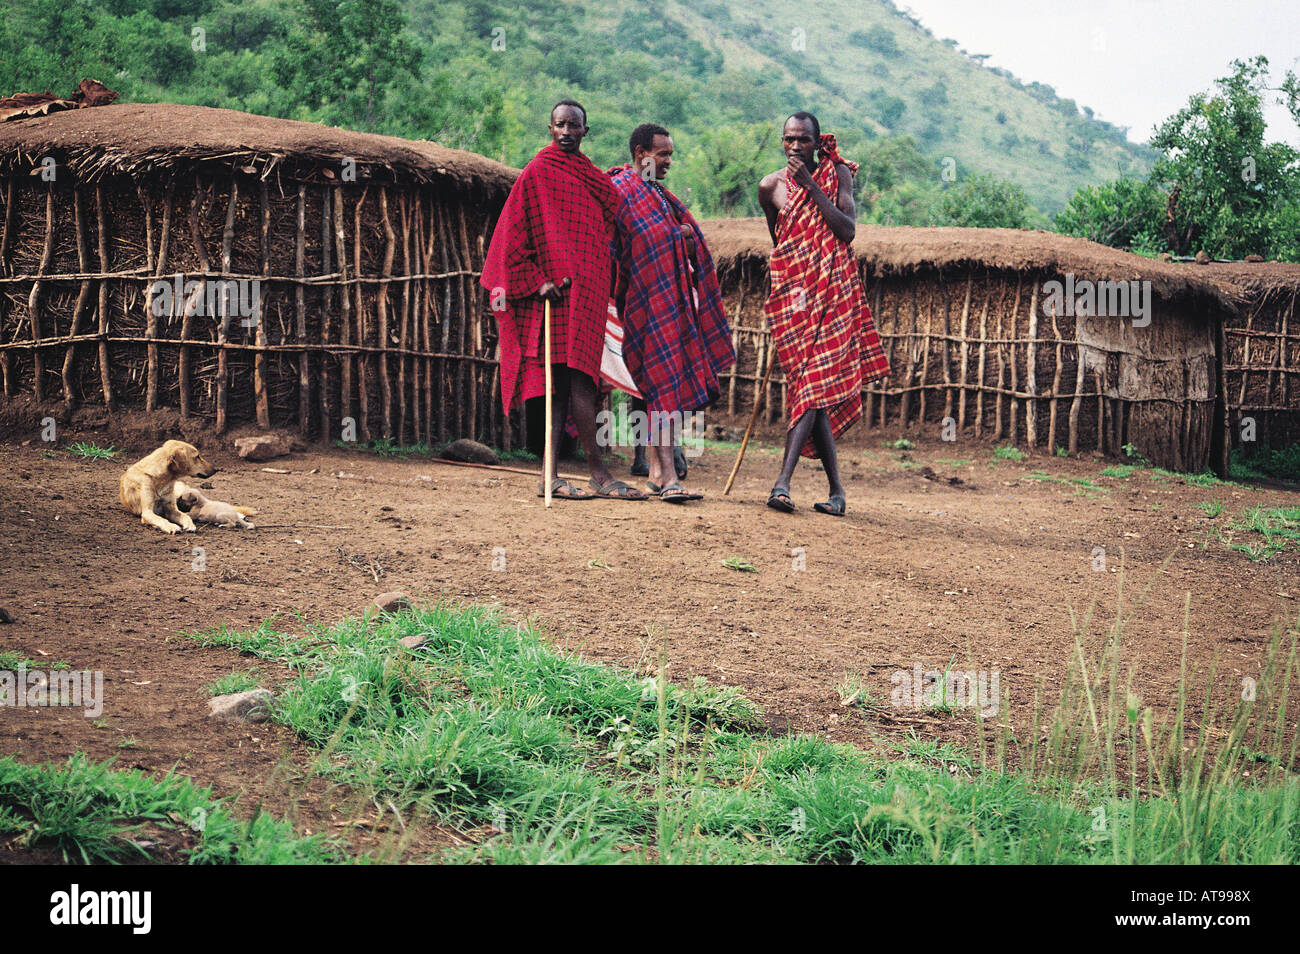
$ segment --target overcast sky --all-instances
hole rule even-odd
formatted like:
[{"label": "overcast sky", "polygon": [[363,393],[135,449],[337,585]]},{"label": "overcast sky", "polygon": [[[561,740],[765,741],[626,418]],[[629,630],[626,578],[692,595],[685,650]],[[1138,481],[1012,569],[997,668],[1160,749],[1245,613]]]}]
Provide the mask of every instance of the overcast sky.
[{"label": "overcast sky", "polygon": [[[986,64],[1007,68],[1024,82],[1038,81],[1053,86],[1059,96],[1093,108],[1100,119],[1128,128],[1131,140],[1148,141],[1155,125],[1185,105],[1190,94],[1211,89],[1215,79],[1228,73],[1230,61],[1265,54],[1272,70],[1271,85],[1278,85],[1288,68],[1300,71],[1300,3],[1295,0],[894,0],[899,9],[909,9],[939,38],[952,38],[970,54],[991,54]],[[1283,107],[1270,105],[1266,110],[1269,141],[1281,139],[1300,147],[1300,133]]]}]

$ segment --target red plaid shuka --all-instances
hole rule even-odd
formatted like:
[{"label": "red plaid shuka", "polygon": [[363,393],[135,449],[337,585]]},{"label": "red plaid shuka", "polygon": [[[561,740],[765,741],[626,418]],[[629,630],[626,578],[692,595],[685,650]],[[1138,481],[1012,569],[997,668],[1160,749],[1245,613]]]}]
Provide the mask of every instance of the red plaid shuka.
[{"label": "red plaid shuka", "polygon": [[544,304],[535,294],[547,280],[559,285],[566,276],[573,280],[562,301],[552,304],[552,363],[564,364],[595,379],[599,377],[613,274],[612,240],[614,216],[618,198],[607,177],[582,153],[566,153],[553,143],[541,150],[526,166],[513,187],[497,221],[480,281],[488,291],[499,326],[502,400],[508,414],[516,397],[530,398],[544,394],[544,369],[541,356]]},{"label": "red plaid shuka", "polygon": [[[697,223],[678,198],[655,181],[645,181],[629,164],[608,170],[620,199],[616,216],[616,249],[620,283],[628,283],[621,311],[625,335],[623,352],[627,367],[646,400],[647,410],[691,412],[705,407],[720,394],[719,373],[734,364],[735,358],[714,264]],[[687,227],[694,233],[695,255],[692,259],[682,230]]]},{"label": "red plaid shuka", "polygon": [[[786,378],[790,427],[810,409],[826,409],[837,439],[862,416],[861,392],[864,384],[889,374],[888,362],[867,303],[851,245],[836,238],[808,191],[795,184],[786,173],[787,200],[776,223],[777,243],[770,260],[771,291],[764,310]],[[858,166],[838,156],[834,135],[823,134],[819,143],[820,162],[812,174],[815,185],[834,200],[839,192],[835,165],[844,164],[855,174]],[[800,451],[804,457],[817,457],[811,438]]]}]

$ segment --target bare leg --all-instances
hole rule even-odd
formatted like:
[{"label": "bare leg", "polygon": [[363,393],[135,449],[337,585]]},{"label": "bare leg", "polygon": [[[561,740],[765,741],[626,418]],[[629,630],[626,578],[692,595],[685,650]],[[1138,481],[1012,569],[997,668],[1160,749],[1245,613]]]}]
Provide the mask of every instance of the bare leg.
[{"label": "bare leg", "polygon": [[823,409],[817,409],[816,420],[813,428],[812,437],[828,479],[830,496],[846,497],[845,490],[839,475],[835,441],[828,413]]},{"label": "bare leg", "polygon": [[598,484],[603,486],[614,479],[606,466],[602,450],[597,442],[596,406],[599,399],[599,392],[595,381],[583,373],[567,369],[570,386],[572,414],[587,461],[592,478]]},{"label": "bare leg", "polygon": [[801,416],[797,422],[787,432],[783,462],[779,477],[773,489],[783,491],[788,498],[794,468],[800,459],[800,451],[811,435],[819,412],[815,410],[810,410]]},{"label": "bare leg", "polygon": [[673,457],[675,439],[671,418],[665,418],[656,413],[650,418],[654,426],[649,428],[648,438],[650,470],[649,481],[660,488],[668,486],[676,481],[676,472]]},{"label": "bare leg", "polygon": [[565,427],[569,410],[571,385],[569,368],[564,365],[552,364],[552,375],[554,391],[553,396],[553,415],[551,432],[548,436],[552,450],[552,471],[544,475],[544,480],[550,483],[556,479],[559,457],[565,433]]},{"label": "bare leg", "polygon": [[[631,475],[636,476],[652,476],[648,466],[646,445],[640,435],[634,431],[633,438],[634,461],[631,467]],[[638,413],[646,414],[646,404],[644,399],[629,396],[628,401],[629,417]]]}]

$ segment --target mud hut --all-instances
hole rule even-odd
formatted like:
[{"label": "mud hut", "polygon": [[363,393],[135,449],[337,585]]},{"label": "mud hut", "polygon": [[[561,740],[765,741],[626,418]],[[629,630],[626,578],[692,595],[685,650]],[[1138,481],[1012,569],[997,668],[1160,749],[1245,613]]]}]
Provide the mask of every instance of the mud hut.
[{"label": "mud hut", "polygon": [[[970,434],[1050,452],[1092,450],[1115,454],[1128,444],[1159,466],[1188,471],[1227,468],[1222,355],[1224,326],[1240,305],[1238,292],[1173,265],[1145,259],[1082,240],[1035,230],[859,227],[855,242],[860,272],[892,367],[889,379],[876,382],[864,393],[866,426],[923,426]],[[709,220],[703,228],[719,267],[739,358],[722,399],[729,414],[743,414],[758,396],[772,344],[761,312],[768,285],[766,262],[772,245],[763,220]],[[783,382],[777,369],[768,386],[766,418],[780,421],[785,411]]]},{"label": "mud hut", "polygon": [[0,123],[0,368],[5,396],[28,394],[38,401],[101,402],[108,407],[177,408],[182,418],[202,418],[219,432],[238,422],[294,427],[317,440],[338,437],[350,418],[357,438],[429,443],[466,435],[507,447],[520,438],[518,426],[502,419],[496,376],[495,327],[478,284],[487,240],[516,172],[491,160],[432,144],[197,106],[122,103]]},{"label": "mud hut", "polygon": [[1300,296],[1300,264],[1260,262],[1256,263],[1216,263],[1182,267],[1230,286],[1246,299],[1240,313],[1225,325],[1226,352],[1225,369],[1227,406],[1233,445],[1247,449],[1280,448],[1300,441],[1300,329],[1296,298]]}]

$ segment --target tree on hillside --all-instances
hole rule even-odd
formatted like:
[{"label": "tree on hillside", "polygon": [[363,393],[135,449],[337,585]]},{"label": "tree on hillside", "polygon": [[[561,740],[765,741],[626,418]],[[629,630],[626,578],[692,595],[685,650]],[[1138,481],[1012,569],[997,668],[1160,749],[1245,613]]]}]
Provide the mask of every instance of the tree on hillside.
[{"label": "tree on hillside", "polygon": [[1053,224],[1058,233],[1085,238],[1102,244],[1146,254],[1153,254],[1165,248],[1161,225],[1167,197],[1152,185],[1139,179],[1122,178],[1116,181],[1081,188],[1071,199],[1064,209],[1055,216]]},{"label": "tree on hillside", "polygon": [[1026,229],[1031,227],[1031,218],[1037,215],[1020,186],[988,174],[975,174],[963,183],[944,192],[935,213],[935,224],[946,226]]},{"label": "tree on hillside", "polygon": [[1268,71],[1268,59],[1260,55],[1249,61],[1233,61],[1233,73],[1216,81],[1217,94],[1199,93],[1160,126],[1151,144],[1165,153],[1153,169],[1151,180],[1170,194],[1164,235],[1171,251],[1185,255],[1202,249],[1217,257],[1240,258],[1252,253],[1277,254],[1278,241],[1287,238],[1273,233],[1280,223],[1294,220],[1290,212],[1300,201],[1300,153],[1284,143],[1266,143],[1262,102]]},{"label": "tree on hillside", "polygon": [[720,126],[703,134],[681,163],[674,168],[679,169],[681,194],[696,216],[740,217],[759,215],[756,190],[760,179],[779,165],[780,154],[775,147],[776,133],[770,123],[745,125],[733,124]]},{"label": "tree on hillside", "polygon": [[277,82],[294,91],[323,122],[372,132],[389,131],[401,107],[391,102],[402,97],[389,95],[389,91],[419,85],[422,53],[408,29],[405,8],[395,0],[300,0],[306,15],[304,27],[293,31],[273,60]]}]

